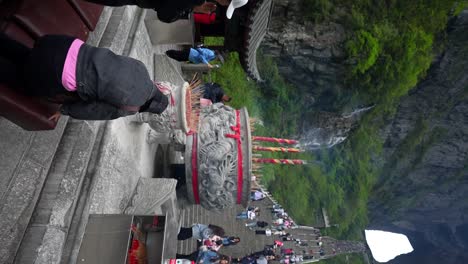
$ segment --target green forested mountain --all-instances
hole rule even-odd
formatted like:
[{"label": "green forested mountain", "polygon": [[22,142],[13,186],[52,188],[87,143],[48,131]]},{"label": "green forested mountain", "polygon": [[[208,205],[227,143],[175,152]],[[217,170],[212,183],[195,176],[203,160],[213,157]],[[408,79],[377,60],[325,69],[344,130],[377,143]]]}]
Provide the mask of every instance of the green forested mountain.
[{"label": "green forested mountain", "polygon": [[[312,161],[311,165],[300,167],[264,167],[264,179],[278,200],[282,202],[299,222],[313,225],[321,207],[327,208],[332,221],[340,225],[326,232],[343,239],[362,239],[362,229],[371,226],[406,232],[416,244],[416,253],[423,251],[426,257],[417,255],[412,259],[400,259],[400,263],[463,263],[468,257],[465,253],[468,243],[466,239],[468,210],[465,205],[468,174],[468,120],[468,78],[466,73],[468,24],[467,13],[461,11],[468,6],[466,1],[431,0],[427,1],[311,0],[295,1],[277,0],[270,30],[259,59],[265,83],[255,84],[225,69],[213,77],[229,86],[233,94],[244,91],[238,98],[249,97],[233,103],[240,105],[246,103],[264,124],[257,127],[256,134],[289,137],[298,137],[317,126],[316,115],[321,111],[347,113],[364,106],[374,105],[372,109],[353,125],[346,141],[330,149],[324,149],[294,156]],[[241,84],[231,85],[238,81],[245,83],[245,90]]]}]

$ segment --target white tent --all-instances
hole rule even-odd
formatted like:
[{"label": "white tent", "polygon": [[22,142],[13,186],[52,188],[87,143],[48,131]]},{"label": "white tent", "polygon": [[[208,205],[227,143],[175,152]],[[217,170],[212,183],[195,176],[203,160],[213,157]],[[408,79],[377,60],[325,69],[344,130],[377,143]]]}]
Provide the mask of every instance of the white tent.
[{"label": "white tent", "polygon": [[406,254],[412,252],[413,248],[411,244],[406,235],[395,233],[377,230],[365,230],[366,241],[370,248],[373,256],[376,261],[383,263],[387,262],[402,254]]}]

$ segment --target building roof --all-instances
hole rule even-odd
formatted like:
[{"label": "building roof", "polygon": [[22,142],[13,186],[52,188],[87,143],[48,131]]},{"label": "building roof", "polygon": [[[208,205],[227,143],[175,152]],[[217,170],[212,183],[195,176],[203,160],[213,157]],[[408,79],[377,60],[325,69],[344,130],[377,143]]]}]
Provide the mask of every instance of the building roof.
[{"label": "building roof", "polygon": [[260,81],[261,79],[257,66],[256,55],[257,55],[257,51],[263,39],[267,32],[273,8],[273,0],[259,0],[254,3],[254,7],[250,9],[248,16],[247,30],[245,32],[243,47],[240,53],[240,57],[241,63],[248,75],[255,80]]}]

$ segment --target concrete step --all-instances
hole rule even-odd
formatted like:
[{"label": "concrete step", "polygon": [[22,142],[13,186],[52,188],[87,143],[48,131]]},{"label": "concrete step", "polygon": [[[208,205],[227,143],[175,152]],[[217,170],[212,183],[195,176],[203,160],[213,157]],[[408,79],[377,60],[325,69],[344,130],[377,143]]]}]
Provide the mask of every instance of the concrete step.
[{"label": "concrete step", "polygon": [[70,120],[65,129],[62,139],[58,148],[39,200],[37,204],[15,259],[15,263],[60,263],[63,248],[81,190],[82,185],[96,137],[99,126],[99,122],[86,122],[74,120]]},{"label": "concrete step", "polygon": [[99,47],[107,48],[111,50],[117,54],[123,54],[133,23],[135,19],[136,14],[139,9],[135,6],[125,6],[113,8],[112,13],[108,21],[105,29],[99,42]]},{"label": "concrete step", "polygon": [[77,201],[76,207],[68,232],[67,240],[63,248],[62,253],[61,263],[68,264],[76,263],[76,259],[78,254],[81,243],[89,215],[89,195],[93,185],[93,181],[98,160],[104,141],[105,130],[108,129],[107,123],[100,123],[96,133],[96,137],[88,165],[86,175],[83,180],[82,185],[81,192]]},{"label": "concrete step", "polygon": [[151,10],[139,9],[136,13],[134,21],[131,29],[129,35],[129,37],[124,50],[123,55],[131,57],[137,59],[141,61],[145,64],[150,75],[153,80],[154,78],[154,66],[153,47],[146,28],[145,22],[144,22],[147,12],[154,12]]},{"label": "concrete step", "polygon": [[104,8],[101,14],[98,22],[96,25],[95,29],[89,36],[87,42],[87,44],[94,46],[99,46],[99,44],[101,40],[105,30],[107,27],[109,21],[114,9],[113,7],[104,7]]},{"label": "concrete step", "polygon": [[68,121],[68,117],[62,117],[54,130],[50,131],[32,132],[26,131],[13,124],[6,119],[0,118],[0,150],[0,166],[2,169],[0,172],[0,228],[1,232],[0,239],[2,246],[0,249],[0,263],[12,263],[24,235],[45,181],[50,169],[52,162],[66,125]]}]

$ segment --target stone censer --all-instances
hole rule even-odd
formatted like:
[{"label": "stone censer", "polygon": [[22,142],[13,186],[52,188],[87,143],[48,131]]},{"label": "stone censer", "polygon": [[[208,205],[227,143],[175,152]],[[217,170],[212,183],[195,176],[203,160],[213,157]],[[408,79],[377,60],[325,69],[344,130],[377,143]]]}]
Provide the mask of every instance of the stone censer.
[{"label": "stone censer", "polygon": [[189,200],[196,204],[201,204],[204,208],[212,210],[220,210],[231,207],[236,204],[248,205],[250,197],[250,188],[252,176],[252,147],[250,123],[247,108],[237,109],[218,103],[201,109],[197,133],[189,133],[186,138],[185,157],[185,173],[187,188],[187,193]]},{"label": "stone censer", "polygon": [[292,153],[301,151],[301,149],[277,147],[261,147],[257,141],[281,144],[298,145],[297,140],[252,136],[251,123],[246,107],[238,110],[220,103],[202,106],[200,100],[202,88],[197,81],[190,84],[186,83],[181,87],[176,86],[166,83],[159,84],[159,89],[165,93],[171,103],[161,115],[143,113],[135,116],[132,121],[148,123],[152,129],[148,140],[179,147],[183,150],[183,169],[185,175],[172,175],[180,179],[185,177],[188,200],[210,210],[222,210],[240,204],[246,207],[250,199],[251,186],[253,177],[252,171],[253,163],[262,163],[296,165],[306,164],[306,161],[299,160],[258,158],[261,154],[252,155],[252,151],[267,151],[274,152],[278,151]]}]

